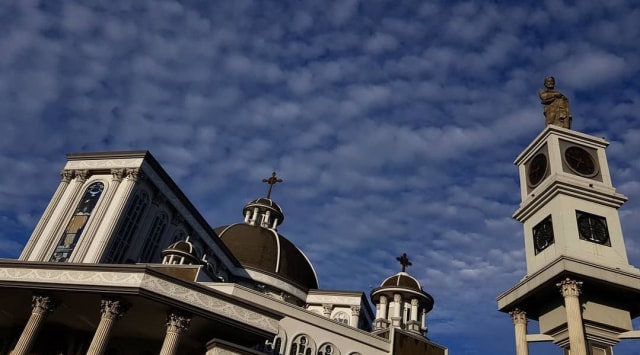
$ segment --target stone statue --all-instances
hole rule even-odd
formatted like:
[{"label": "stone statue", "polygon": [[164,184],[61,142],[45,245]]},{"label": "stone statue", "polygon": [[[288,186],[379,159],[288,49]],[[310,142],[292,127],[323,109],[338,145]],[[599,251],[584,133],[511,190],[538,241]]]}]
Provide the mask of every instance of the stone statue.
[{"label": "stone statue", "polygon": [[550,76],[545,78],[544,83],[545,89],[539,91],[539,96],[544,107],[544,115],[546,119],[546,125],[554,125],[569,129],[571,128],[572,118],[567,97],[558,91],[554,89],[555,83],[554,77]]}]

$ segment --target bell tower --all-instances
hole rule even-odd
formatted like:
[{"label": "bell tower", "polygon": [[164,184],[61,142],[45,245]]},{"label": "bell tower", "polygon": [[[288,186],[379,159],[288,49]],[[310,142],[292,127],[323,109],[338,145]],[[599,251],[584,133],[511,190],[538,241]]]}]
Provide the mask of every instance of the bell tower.
[{"label": "bell tower", "polygon": [[[515,324],[517,355],[528,354],[527,341],[552,341],[572,355],[591,354],[611,355],[613,346],[622,339],[640,337],[639,331],[633,331],[631,320],[640,315],[640,270],[629,265],[618,211],[628,198],[617,192],[612,183],[605,150],[609,144],[606,140],[555,125],[550,123],[514,161],[519,168],[521,204],[512,217],[523,224],[527,274],[518,284],[498,297],[499,310],[510,313]],[[526,334],[527,318],[539,321],[540,334]]]}]

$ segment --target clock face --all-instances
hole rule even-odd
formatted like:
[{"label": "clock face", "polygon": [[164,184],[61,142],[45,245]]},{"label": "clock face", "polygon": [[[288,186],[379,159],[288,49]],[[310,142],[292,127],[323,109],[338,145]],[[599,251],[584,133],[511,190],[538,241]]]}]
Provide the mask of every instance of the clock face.
[{"label": "clock face", "polygon": [[532,159],[529,165],[528,170],[528,181],[530,186],[532,187],[536,186],[542,181],[546,174],[548,165],[547,162],[547,158],[545,154],[539,153]]},{"label": "clock face", "polygon": [[553,226],[551,216],[549,216],[542,221],[533,228],[533,238],[535,250],[535,254],[537,254],[548,247],[549,245],[553,244],[554,240]]},{"label": "clock face", "polygon": [[578,226],[579,235],[581,239],[589,241],[600,244],[608,244],[609,240],[609,236],[605,218],[589,214],[584,213],[579,215],[577,222]]},{"label": "clock face", "polygon": [[564,154],[565,160],[570,169],[577,174],[582,176],[591,177],[596,175],[597,171],[595,162],[591,154],[587,150],[574,146],[573,146],[566,149]]}]

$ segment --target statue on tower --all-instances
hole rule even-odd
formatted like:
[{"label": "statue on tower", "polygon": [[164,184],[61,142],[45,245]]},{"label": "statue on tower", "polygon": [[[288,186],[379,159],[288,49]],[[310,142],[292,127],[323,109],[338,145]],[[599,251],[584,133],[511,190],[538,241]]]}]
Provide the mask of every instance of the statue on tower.
[{"label": "statue on tower", "polygon": [[546,119],[546,125],[554,125],[569,129],[571,128],[572,118],[567,97],[555,89],[555,77],[549,76],[545,78],[544,83],[545,89],[539,90],[539,96],[544,107],[544,115]]}]

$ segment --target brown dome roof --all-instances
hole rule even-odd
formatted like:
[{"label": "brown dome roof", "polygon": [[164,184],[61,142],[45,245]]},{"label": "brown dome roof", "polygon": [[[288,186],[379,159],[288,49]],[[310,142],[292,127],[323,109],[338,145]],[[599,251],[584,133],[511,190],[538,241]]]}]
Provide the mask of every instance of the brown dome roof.
[{"label": "brown dome roof", "polygon": [[400,272],[384,280],[380,286],[371,292],[371,298],[374,303],[377,303],[381,295],[384,295],[389,298],[392,298],[394,294],[398,293],[407,298],[417,298],[422,305],[426,308],[427,312],[433,308],[434,300],[432,296],[424,291],[419,281],[405,272]]},{"label": "brown dome roof", "polygon": [[414,278],[405,272],[401,272],[392,276],[383,281],[380,287],[395,286],[400,286],[412,289],[419,291],[422,291],[422,288],[418,280]]},{"label": "brown dome roof", "polygon": [[186,240],[181,240],[172,244],[162,251],[161,254],[163,258],[166,256],[171,254],[184,257],[189,261],[196,264],[200,263],[200,254],[197,249],[190,241]]},{"label": "brown dome roof", "polygon": [[244,223],[239,223],[228,226],[219,227],[214,229],[227,247],[244,267],[256,269],[263,272],[277,275],[300,287],[307,289],[318,289],[318,283],[315,271],[306,256],[292,243],[274,230],[262,227],[249,225]]}]

